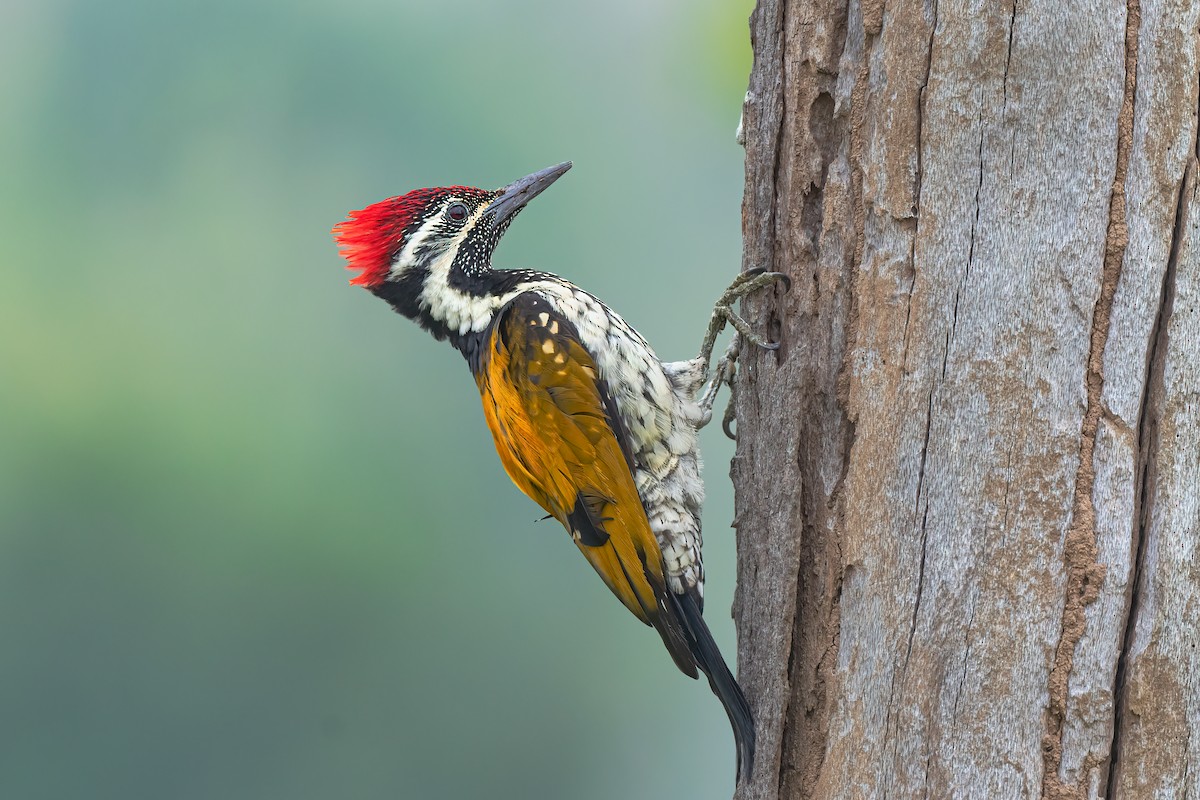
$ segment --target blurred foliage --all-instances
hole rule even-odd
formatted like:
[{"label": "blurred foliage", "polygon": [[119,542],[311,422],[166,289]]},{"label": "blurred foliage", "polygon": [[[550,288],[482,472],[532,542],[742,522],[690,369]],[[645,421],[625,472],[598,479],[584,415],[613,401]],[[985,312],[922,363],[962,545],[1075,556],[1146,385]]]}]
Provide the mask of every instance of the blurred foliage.
[{"label": "blurred foliage", "polygon": [[[738,268],[742,151],[732,142],[749,65],[748,2],[480,3],[85,0],[11,0],[0,9],[0,155],[0,243],[0,798],[599,798],[728,797],[733,785],[733,747],[725,716],[705,686],[679,676],[654,634],[621,609],[554,524],[510,485],[497,463],[463,359],[348,284],[328,231],[348,210],[416,186],[461,182],[492,187],[569,157],[577,168],[527,210],[499,250],[498,264],[553,269],[605,297],[671,359],[693,355],[713,300]],[[707,431],[709,621],[732,659],[732,504],[725,467],[732,450],[715,428]]]}]

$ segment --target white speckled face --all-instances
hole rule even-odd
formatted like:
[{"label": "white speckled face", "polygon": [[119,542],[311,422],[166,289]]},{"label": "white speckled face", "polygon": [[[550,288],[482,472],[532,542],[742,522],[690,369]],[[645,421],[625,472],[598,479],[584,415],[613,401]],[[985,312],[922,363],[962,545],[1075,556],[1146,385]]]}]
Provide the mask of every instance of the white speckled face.
[{"label": "white speckled face", "polygon": [[388,280],[399,280],[408,272],[419,269],[427,271],[422,280],[418,302],[431,318],[460,334],[483,331],[491,321],[495,313],[512,296],[506,297],[468,292],[454,287],[451,275],[453,270],[463,270],[464,245],[474,234],[483,233],[484,246],[471,266],[480,274],[489,270],[490,249],[485,246],[499,238],[499,231],[482,232],[481,225],[492,225],[487,215],[487,203],[475,198],[449,194],[417,229],[406,237],[405,243],[393,262]]}]

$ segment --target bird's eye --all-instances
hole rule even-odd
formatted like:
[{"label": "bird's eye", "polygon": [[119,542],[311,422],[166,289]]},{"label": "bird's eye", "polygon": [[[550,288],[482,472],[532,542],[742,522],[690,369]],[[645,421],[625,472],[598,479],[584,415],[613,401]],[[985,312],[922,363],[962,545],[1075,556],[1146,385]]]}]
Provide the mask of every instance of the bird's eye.
[{"label": "bird's eye", "polygon": [[460,203],[451,204],[447,209],[447,214],[452,221],[460,222],[467,218],[468,214],[468,209],[464,204]]}]

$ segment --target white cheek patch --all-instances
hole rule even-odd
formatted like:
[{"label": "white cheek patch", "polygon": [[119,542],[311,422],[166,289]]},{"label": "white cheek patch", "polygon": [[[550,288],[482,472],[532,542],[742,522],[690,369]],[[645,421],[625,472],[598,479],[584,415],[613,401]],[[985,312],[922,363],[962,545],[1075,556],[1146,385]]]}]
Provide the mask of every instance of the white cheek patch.
[{"label": "white cheek patch", "polygon": [[392,263],[389,273],[389,277],[394,279],[411,267],[415,265],[415,253],[424,247],[425,243],[437,226],[438,218],[435,216],[426,221],[415,233],[407,238],[402,249]]},{"label": "white cheek patch", "polygon": [[420,303],[433,318],[444,323],[449,328],[463,334],[473,331],[481,332],[489,325],[497,310],[514,295],[499,296],[473,295],[454,288],[449,283],[450,272],[457,250],[457,244],[446,251],[429,264],[429,273],[421,290]]},{"label": "white cheek patch", "polygon": [[[410,268],[417,266],[416,254],[426,248],[427,243],[445,220],[445,209],[456,203],[462,202],[461,198],[451,196],[445,200],[440,210],[428,218],[415,233],[407,237],[403,247],[394,260],[389,271],[389,276],[394,279]],[[486,205],[477,209],[453,238],[444,242],[444,252],[455,253],[476,225],[486,209]]]}]

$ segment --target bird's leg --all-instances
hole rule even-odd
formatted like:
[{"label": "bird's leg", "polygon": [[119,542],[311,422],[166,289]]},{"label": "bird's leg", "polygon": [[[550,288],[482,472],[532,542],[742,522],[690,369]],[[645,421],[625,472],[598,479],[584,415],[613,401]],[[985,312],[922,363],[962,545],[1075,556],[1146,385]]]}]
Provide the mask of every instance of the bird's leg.
[{"label": "bird's leg", "polygon": [[698,404],[703,411],[702,422],[698,427],[703,427],[711,421],[713,404],[722,383],[729,385],[730,395],[722,419],[722,429],[728,438],[737,439],[731,427],[735,419],[737,385],[734,381],[736,373],[736,365],[741,343],[741,335],[736,333],[723,355],[718,361],[714,374]]},{"label": "bird's leg", "polygon": [[704,425],[711,419],[712,410],[718,391],[723,383],[728,383],[732,388],[736,367],[736,362],[740,349],[740,335],[736,333],[722,356],[718,361],[714,373],[698,403],[704,414]]},{"label": "bird's leg", "polygon": [[728,323],[747,341],[766,349],[778,349],[779,344],[768,340],[754,332],[748,323],[732,309],[732,305],[735,301],[761,288],[782,280],[786,288],[790,288],[790,279],[782,273],[767,272],[760,269],[741,273],[717,300],[698,357],[706,373],[711,360],[712,351],[717,337]]}]

